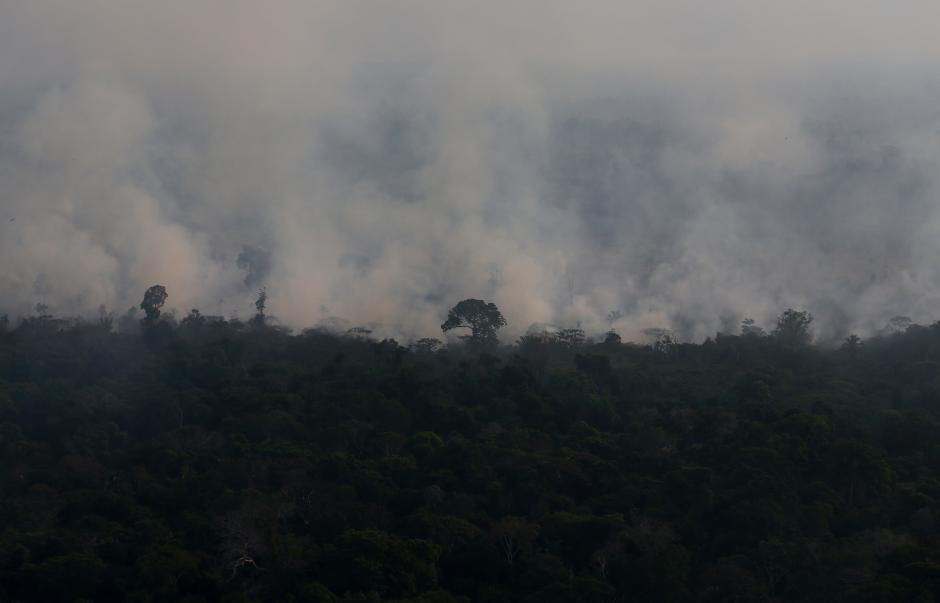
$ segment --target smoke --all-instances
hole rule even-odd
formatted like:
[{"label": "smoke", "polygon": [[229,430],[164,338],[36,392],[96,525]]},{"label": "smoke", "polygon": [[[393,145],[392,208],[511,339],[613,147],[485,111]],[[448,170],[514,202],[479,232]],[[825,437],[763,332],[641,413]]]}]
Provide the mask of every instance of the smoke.
[{"label": "smoke", "polygon": [[213,314],[250,313],[258,287],[268,287],[270,312],[297,328],[337,317],[403,337],[436,335],[448,308],[467,296],[496,302],[517,335],[533,322],[606,330],[610,322],[628,338],[640,338],[644,328],[671,328],[683,339],[699,340],[749,317],[766,326],[786,307],[808,309],[821,338],[873,332],[899,313],[922,323],[940,318],[940,206],[938,202],[940,124],[936,3],[689,1],[654,3],[524,1],[508,3],[220,1],[173,2],[32,0],[24,3],[0,2],[0,314],[23,315],[41,302],[58,314],[94,314],[102,303],[119,311],[137,304],[150,284],[167,285],[169,307]]},{"label": "smoke", "polygon": [[239,254],[236,261],[237,266],[246,272],[244,283],[246,287],[253,288],[263,283],[267,278],[271,269],[271,260],[270,253],[264,249],[248,245],[246,245]]}]

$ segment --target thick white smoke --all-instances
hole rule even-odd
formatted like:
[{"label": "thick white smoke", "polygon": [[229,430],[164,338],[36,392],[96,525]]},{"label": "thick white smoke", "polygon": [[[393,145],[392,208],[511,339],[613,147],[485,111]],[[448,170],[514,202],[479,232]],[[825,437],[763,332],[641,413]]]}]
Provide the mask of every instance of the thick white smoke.
[{"label": "thick white smoke", "polygon": [[0,0],[0,313],[27,314],[38,301],[60,314],[91,314],[102,304],[119,311],[137,304],[149,284],[165,284],[178,311],[248,315],[257,287],[268,286],[270,311],[290,326],[309,326],[335,315],[405,337],[435,335],[448,307],[466,296],[495,301],[517,334],[536,321],[604,330],[611,310],[623,314],[613,325],[630,337],[647,327],[666,327],[693,341],[732,327],[746,315],[766,323],[787,306],[811,310],[822,337],[875,330],[897,313],[923,321],[940,319],[939,111],[937,107],[940,9],[934,2],[763,2],[728,0],[665,3],[579,2],[325,2]]}]

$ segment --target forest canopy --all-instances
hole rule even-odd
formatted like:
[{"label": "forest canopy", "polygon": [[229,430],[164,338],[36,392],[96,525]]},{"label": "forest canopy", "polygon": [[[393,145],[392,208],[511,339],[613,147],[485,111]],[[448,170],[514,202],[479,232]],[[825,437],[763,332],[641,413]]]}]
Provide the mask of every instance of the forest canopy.
[{"label": "forest canopy", "polygon": [[592,339],[576,328],[529,334],[509,344],[495,342],[502,315],[489,302],[470,300],[442,325],[467,324],[472,336],[446,344],[428,337],[406,345],[354,328],[342,335],[314,328],[295,335],[265,322],[266,290],[258,291],[257,318],[244,323],[192,312],[179,322],[160,311],[168,292],[152,287],[136,334],[119,330],[106,313],[97,322],[69,321],[44,313],[0,328],[0,599],[14,601],[421,601],[841,601],[932,600],[940,594],[940,325],[905,324],[864,342],[853,335],[837,348],[812,345],[809,313],[789,309],[768,332],[745,320],[738,334],[719,334],[700,344],[682,343],[662,332],[645,344],[625,343],[613,332]]}]

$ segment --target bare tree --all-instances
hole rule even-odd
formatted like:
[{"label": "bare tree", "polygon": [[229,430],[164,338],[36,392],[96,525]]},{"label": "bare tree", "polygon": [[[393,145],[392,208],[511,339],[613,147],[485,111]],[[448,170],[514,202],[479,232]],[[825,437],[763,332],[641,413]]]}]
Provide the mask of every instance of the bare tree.
[{"label": "bare tree", "polygon": [[492,527],[491,533],[508,565],[512,566],[515,560],[525,547],[531,544],[539,534],[539,526],[520,517],[512,516],[507,516],[495,523]]}]

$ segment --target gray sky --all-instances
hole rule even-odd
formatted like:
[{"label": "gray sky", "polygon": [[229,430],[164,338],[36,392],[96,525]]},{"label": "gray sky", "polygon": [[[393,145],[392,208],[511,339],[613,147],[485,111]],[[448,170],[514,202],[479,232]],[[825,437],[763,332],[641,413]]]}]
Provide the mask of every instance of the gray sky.
[{"label": "gray sky", "polygon": [[[0,313],[25,314],[40,300],[60,314],[90,314],[103,304],[120,312],[138,303],[148,285],[164,283],[177,310],[249,315],[256,286],[268,285],[270,311],[289,325],[303,328],[335,315],[400,337],[435,335],[448,307],[465,296],[496,301],[516,334],[535,321],[603,330],[610,310],[624,313],[615,326],[629,338],[648,326],[674,328],[683,339],[699,340],[750,315],[765,325],[787,306],[814,312],[821,337],[873,332],[898,313],[925,322],[940,319],[940,155],[938,2],[712,0],[708,2],[384,2],[0,0]],[[252,268],[238,257],[265,258]]]}]

